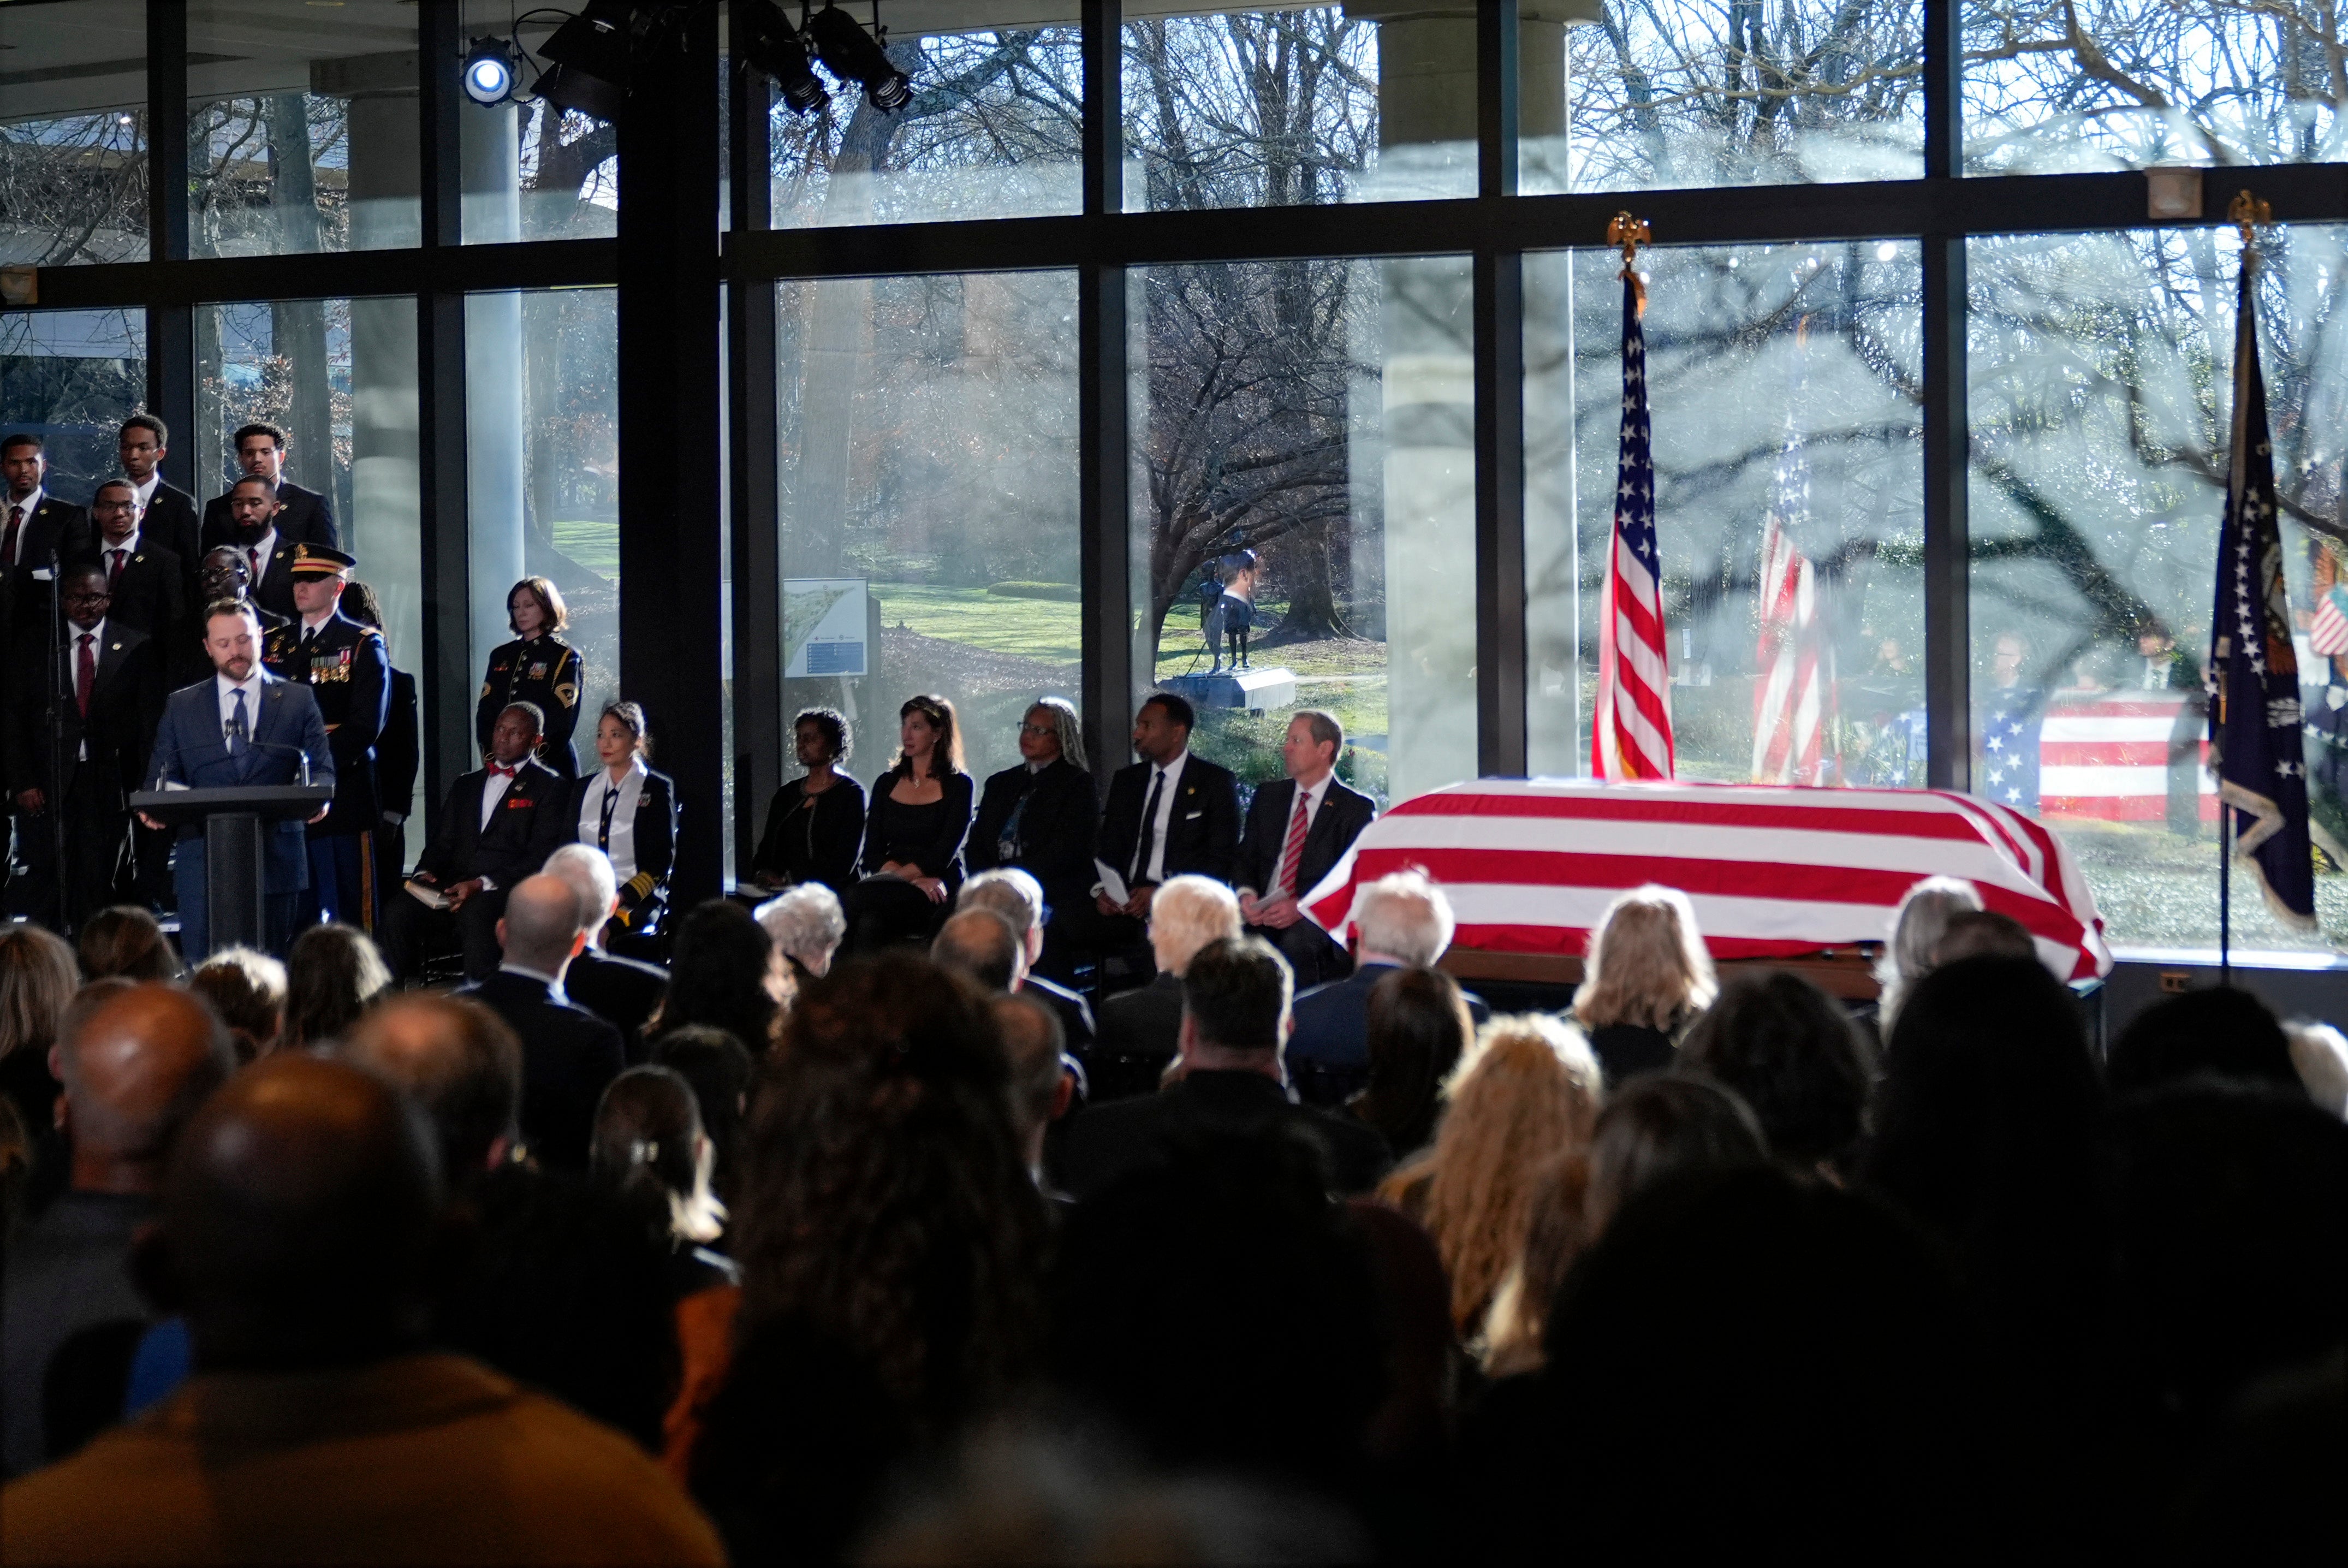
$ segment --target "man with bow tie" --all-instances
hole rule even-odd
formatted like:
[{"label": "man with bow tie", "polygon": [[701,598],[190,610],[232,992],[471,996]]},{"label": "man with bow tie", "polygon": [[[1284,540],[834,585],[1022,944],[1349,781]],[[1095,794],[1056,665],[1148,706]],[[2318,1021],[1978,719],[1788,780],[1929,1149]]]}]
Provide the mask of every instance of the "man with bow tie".
[{"label": "man with bow tie", "polygon": [[380,812],[376,788],[376,748],[388,711],[389,665],[382,634],[340,614],[339,602],[346,573],[355,559],[336,548],[304,542],[294,545],[290,567],[291,589],[298,619],[264,634],[263,660],[275,676],[310,687],[325,725],[335,758],[336,796],[324,820],[308,830],[309,888],[297,905],[296,928],[325,920],[373,930],[378,912],[371,835]]}]

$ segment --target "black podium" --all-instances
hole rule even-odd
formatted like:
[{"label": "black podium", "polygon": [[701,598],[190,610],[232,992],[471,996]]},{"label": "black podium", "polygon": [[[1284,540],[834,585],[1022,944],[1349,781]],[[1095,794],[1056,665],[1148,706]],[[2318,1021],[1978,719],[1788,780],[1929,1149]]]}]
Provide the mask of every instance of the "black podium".
[{"label": "black podium", "polygon": [[265,949],[266,824],[287,819],[308,820],[329,804],[335,793],[332,785],[292,784],[139,791],[129,795],[130,809],[174,827],[201,820],[205,831],[208,911],[211,945],[215,950],[239,944]]}]

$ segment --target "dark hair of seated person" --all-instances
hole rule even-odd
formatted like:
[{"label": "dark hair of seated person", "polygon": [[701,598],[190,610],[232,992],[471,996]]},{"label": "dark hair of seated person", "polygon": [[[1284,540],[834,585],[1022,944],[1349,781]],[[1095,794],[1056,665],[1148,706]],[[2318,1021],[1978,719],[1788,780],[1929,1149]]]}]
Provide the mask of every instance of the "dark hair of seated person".
[{"label": "dark hair of seated person", "polygon": [[77,957],[86,980],[118,976],[137,982],[178,982],[185,971],[154,915],[144,908],[124,905],[99,910],[84,923],[77,940]]},{"label": "dark hair of seated person", "polygon": [[740,1135],[756,1065],[745,1045],[728,1031],[706,1025],[688,1025],[662,1034],[652,1047],[653,1060],[683,1077],[694,1091],[703,1128],[716,1152],[711,1183],[721,1198],[730,1202],[739,1168]]},{"label": "dark hair of seated person", "polygon": [[2122,1095],[2201,1075],[2305,1095],[2304,1086],[2291,1062],[2288,1039],[2272,1012],[2256,995],[2236,987],[2213,987],[2160,998],[2137,1015],[2113,1042],[2105,1066],[2111,1093]]},{"label": "dark hair of seated person", "polygon": [[1680,1044],[1680,1064],[1725,1085],[1753,1109],[1775,1157],[1797,1169],[1837,1165],[1849,1157],[1861,1134],[1869,1099],[1872,1066],[1867,1042],[1840,1005],[1806,979],[1789,972],[1773,971],[1732,979]]},{"label": "dark hair of seated person", "polygon": [[1441,1089],[1474,1037],[1474,1025],[1458,984],[1440,970],[1403,968],[1382,975],[1372,987],[1366,1005],[1366,1034],[1369,1068],[1368,1084],[1350,1103],[1351,1111],[1384,1133],[1398,1162],[1432,1141],[1441,1109]]},{"label": "dark hair of seated person", "polygon": [[292,943],[287,960],[288,986],[283,1040],[293,1047],[313,1047],[336,1040],[362,1016],[370,1004],[389,987],[390,975],[372,940],[361,930],[343,923],[326,923],[307,928]]},{"label": "dark hair of seated person", "polygon": [[703,901],[677,920],[669,966],[670,983],[661,1005],[654,1041],[686,1026],[706,1025],[728,1031],[754,1052],[764,1052],[769,1042],[778,1006],[766,987],[773,947],[772,939],[748,909],[731,899]]},{"label": "dark hair of seated person", "polygon": [[1231,1051],[1274,1051],[1282,1044],[1280,1023],[1293,995],[1292,972],[1274,948],[1261,939],[1242,936],[1220,938],[1200,948],[1183,975],[1184,1008],[1199,1043]]},{"label": "dark hair of seated person", "polygon": [[881,1481],[905,1456],[1004,1401],[1033,1367],[1042,1319],[1039,1273],[1047,1217],[1010,1124],[1008,1066],[986,998],[973,984],[913,954],[889,952],[842,962],[799,992],[778,1049],[766,1057],[753,1096],[730,1242],[743,1286],[731,1373],[708,1405],[691,1467],[694,1491],[740,1562],[838,1555],[872,1510]]}]

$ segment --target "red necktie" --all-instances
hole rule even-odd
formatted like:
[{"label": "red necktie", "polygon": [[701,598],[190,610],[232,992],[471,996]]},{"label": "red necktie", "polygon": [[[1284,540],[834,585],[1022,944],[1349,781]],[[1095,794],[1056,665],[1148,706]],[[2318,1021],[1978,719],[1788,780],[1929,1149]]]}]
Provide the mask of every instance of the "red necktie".
[{"label": "red necktie", "polygon": [[94,639],[92,634],[85,632],[79,634],[76,668],[76,700],[82,718],[88,717],[95,674]]},{"label": "red necktie", "polygon": [[252,586],[256,591],[260,583],[262,573],[260,552],[257,548],[249,548],[247,552]]},{"label": "red necktie", "polygon": [[1300,785],[1297,791],[1295,808],[1282,855],[1273,890],[1275,896],[1291,896],[1295,892],[1294,882],[1308,829],[1309,792]]},{"label": "red necktie", "polygon": [[118,547],[109,551],[110,562],[108,575],[109,591],[118,585],[119,576],[123,569],[127,550]]},{"label": "red necktie", "polygon": [[5,527],[5,536],[0,536],[0,564],[12,566],[15,563],[18,535],[24,514],[24,507],[20,504],[11,507]]}]

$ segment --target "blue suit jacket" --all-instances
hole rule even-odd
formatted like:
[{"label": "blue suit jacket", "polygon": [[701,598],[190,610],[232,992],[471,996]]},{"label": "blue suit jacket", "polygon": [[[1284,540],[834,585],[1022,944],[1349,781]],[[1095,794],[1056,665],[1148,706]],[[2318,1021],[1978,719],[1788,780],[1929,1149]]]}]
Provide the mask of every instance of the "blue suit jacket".
[{"label": "blue suit jacket", "polygon": [[[1359,965],[1352,976],[1313,987],[1297,997],[1293,1006],[1294,1029],[1283,1055],[1292,1068],[1308,1063],[1327,1070],[1367,1071],[1366,1016],[1369,995],[1376,981],[1397,967],[1390,964],[1372,963]],[[1479,1026],[1488,1018],[1488,1007],[1477,993],[1462,991],[1472,1017]]]},{"label": "blue suit jacket", "polygon": [[[283,785],[299,781],[299,751],[309,757],[313,783],[332,786],[335,780],[333,758],[323,719],[311,691],[304,686],[282,681],[257,668],[263,690],[251,743],[232,757],[224,741],[215,680],[210,677],[170,695],[151,751],[150,781],[159,787],[169,781],[196,788]],[[306,885],[306,833],[300,818],[272,823],[267,842],[267,881],[271,892],[294,892]],[[180,839],[201,840],[201,825],[181,827]]]}]

